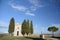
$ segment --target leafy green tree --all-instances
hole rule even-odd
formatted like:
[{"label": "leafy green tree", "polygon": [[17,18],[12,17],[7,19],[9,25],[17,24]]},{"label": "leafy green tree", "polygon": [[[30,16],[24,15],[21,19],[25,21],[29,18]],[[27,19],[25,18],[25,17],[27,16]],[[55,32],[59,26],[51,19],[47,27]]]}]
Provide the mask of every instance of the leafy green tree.
[{"label": "leafy green tree", "polygon": [[8,31],[10,34],[13,34],[15,26],[15,23],[14,18],[11,18]]},{"label": "leafy green tree", "polygon": [[52,37],[54,37],[54,32],[58,31],[58,28],[54,26],[52,26],[48,28],[48,31],[52,32]]},{"label": "leafy green tree", "polygon": [[31,20],[30,25],[30,33],[33,34],[33,24]]}]

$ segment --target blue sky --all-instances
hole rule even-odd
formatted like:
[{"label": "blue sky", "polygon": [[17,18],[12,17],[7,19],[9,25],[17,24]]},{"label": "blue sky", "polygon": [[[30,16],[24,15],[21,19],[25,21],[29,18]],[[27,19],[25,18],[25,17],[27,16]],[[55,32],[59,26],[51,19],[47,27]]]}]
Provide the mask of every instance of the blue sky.
[{"label": "blue sky", "polygon": [[33,26],[34,30],[34,33],[37,34],[41,34],[41,32],[44,33],[51,33],[47,31],[47,28],[51,26],[55,26],[59,28],[59,31],[56,33],[59,33],[60,31],[60,0],[0,0],[0,33],[7,33],[8,31],[8,26],[11,18],[14,17],[15,21],[15,23],[21,23],[21,25],[24,19],[28,19],[33,21],[33,24],[34,28]]}]

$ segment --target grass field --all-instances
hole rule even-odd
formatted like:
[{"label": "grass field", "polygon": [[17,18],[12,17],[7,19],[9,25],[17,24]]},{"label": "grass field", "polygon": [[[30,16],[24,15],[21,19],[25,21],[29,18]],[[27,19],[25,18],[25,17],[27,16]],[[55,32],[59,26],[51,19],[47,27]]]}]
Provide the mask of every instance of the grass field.
[{"label": "grass field", "polygon": [[46,39],[42,39],[37,37],[16,37],[3,34],[0,34],[0,40],[44,40]]},{"label": "grass field", "polygon": [[0,34],[0,40],[53,40],[49,38],[47,34],[45,37],[47,38],[43,39],[35,35],[31,37],[17,37],[11,36],[4,34]]}]

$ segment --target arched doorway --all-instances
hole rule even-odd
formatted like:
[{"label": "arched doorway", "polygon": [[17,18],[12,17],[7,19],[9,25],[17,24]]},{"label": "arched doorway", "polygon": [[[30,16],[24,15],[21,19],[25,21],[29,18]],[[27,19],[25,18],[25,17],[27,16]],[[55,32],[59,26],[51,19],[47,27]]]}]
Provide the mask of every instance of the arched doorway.
[{"label": "arched doorway", "polygon": [[19,31],[17,31],[17,37],[19,35]]}]

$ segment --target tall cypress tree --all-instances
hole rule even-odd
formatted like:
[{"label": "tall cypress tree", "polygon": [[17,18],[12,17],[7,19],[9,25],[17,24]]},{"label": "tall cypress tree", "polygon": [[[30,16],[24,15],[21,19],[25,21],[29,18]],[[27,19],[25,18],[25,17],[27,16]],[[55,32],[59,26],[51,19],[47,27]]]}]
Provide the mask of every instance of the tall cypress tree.
[{"label": "tall cypress tree", "polygon": [[26,32],[28,36],[29,33],[29,20],[27,20],[26,29],[27,29]]},{"label": "tall cypress tree", "polygon": [[24,36],[25,32],[28,36],[29,33],[33,34],[33,25],[32,20],[30,23],[28,19],[27,22],[25,19],[22,24],[22,28],[21,32]]},{"label": "tall cypress tree", "polygon": [[31,20],[30,25],[30,33],[33,34],[33,24]]},{"label": "tall cypress tree", "polygon": [[26,20],[24,20],[22,24],[22,28],[21,33],[24,35],[25,34],[27,29],[26,28]]},{"label": "tall cypress tree", "polygon": [[11,18],[9,26],[8,32],[12,34],[14,32],[15,24],[14,18]]}]

